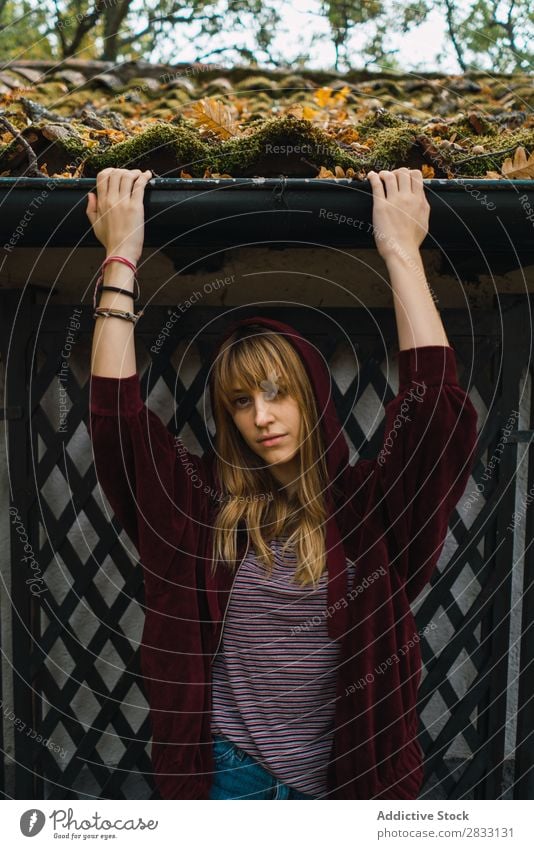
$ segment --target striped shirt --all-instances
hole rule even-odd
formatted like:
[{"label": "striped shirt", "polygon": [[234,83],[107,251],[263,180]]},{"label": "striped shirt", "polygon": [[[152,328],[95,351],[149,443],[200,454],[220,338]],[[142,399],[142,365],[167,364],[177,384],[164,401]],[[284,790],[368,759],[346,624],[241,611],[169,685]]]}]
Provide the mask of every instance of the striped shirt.
[{"label": "striped shirt", "polygon": [[332,746],[339,644],[329,638],[327,631],[327,569],[314,589],[312,585],[303,587],[292,580],[296,565],[296,553],[292,550],[282,553],[281,548],[287,537],[281,537],[271,542],[274,558],[274,567],[270,579],[251,548],[239,568],[232,588],[224,625],[222,646],[213,663],[213,696],[212,733],[223,735],[254,758],[277,779],[304,793],[316,796],[327,792],[327,768]]}]

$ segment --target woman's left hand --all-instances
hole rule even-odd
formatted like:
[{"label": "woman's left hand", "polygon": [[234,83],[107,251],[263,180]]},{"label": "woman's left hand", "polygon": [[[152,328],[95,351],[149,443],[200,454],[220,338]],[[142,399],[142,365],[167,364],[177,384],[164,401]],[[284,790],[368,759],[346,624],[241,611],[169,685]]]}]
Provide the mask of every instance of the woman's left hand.
[{"label": "woman's left hand", "polygon": [[370,171],[367,175],[373,191],[373,223],[375,240],[378,251],[386,260],[397,255],[412,255],[418,252],[420,246],[428,232],[430,206],[425,196],[422,171],[403,167],[389,171]]}]

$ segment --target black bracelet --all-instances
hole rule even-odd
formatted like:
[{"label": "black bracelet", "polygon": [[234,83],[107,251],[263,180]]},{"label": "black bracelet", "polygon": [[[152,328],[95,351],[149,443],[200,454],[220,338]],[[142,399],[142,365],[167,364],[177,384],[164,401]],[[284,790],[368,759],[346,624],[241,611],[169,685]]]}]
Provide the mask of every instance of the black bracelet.
[{"label": "black bracelet", "polygon": [[106,291],[112,291],[131,296],[136,302],[139,298],[139,294],[135,297],[134,293],[124,289],[112,286],[108,286],[101,284],[97,286],[97,292]]}]

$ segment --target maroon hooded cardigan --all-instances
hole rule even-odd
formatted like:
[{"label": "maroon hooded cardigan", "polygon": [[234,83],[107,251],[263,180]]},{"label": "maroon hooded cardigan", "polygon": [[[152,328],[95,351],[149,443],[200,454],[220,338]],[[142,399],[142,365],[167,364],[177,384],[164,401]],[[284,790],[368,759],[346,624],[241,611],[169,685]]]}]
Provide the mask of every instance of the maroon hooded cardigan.
[{"label": "maroon hooded cardigan", "polygon": [[[334,736],[328,773],[328,796],[332,799],[417,799],[423,778],[422,751],[418,741],[417,693],[421,674],[420,638],[410,606],[433,574],[443,546],[451,514],[465,488],[473,463],[477,432],[477,411],[458,381],[454,348],[447,346],[425,346],[398,351],[399,392],[386,406],[383,450],[375,459],[349,464],[349,452],[332,399],[330,374],[320,354],[297,330],[281,322],[257,316],[233,323],[214,349],[240,324],[259,323],[286,334],[301,356],[316,394],[331,484],[327,494],[329,517],[326,529],[329,635],[340,642]],[[211,738],[211,669],[235,571],[219,563],[214,578],[211,573],[212,521],[219,506],[213,447],[201,457],[189,453],[142,400],[138,374],[123,378],[91,377],[90,430],[98,480],[114,512],[138,550],[144,575],[145,617],[140,658],[153,731],[151,756],[156,784],[162,799],[208,799],[214,767]],[[347,592],[346,556],[356,563],[354,583],[362,590]],[[238,528],[239,558],[245,554],[246,529]]]}]

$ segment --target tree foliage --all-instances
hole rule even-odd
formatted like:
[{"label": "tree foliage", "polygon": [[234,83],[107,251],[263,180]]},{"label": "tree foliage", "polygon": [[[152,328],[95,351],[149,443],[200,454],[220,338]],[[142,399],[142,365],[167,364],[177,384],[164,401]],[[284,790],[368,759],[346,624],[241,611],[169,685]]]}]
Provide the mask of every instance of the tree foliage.
[{"label": "tree foliage", "polygon": [[[230,65],[238,59],[249,65],[282,66],[305,67],[309,58],[306,50],[291,59],[286,55],[283,33],[276,46],[284,0],[118,0],[0,0],[0,50],[4,60],[23,58],[60,60],[69,57],[106,60],[116,62],[140,59],[173,63],[180,60],[180,48],[197,44],[196,62],[221,60]],[[448,54],[455,57],[461,70],[475,69],[508,72],[531,70],[534,58],[534,0],[473,0],[460,4],[452,0],[317,0],[315,19],[323,18],[322,28],[334,49],[334,67],[340,71],[357,68],[401,69],[398,59],[398,36],[415,29],[432,15],[441,17],[445,39],[436,58],[436,65]],[[221,33],[233,35],[231,39],[221,39]]]},{"label": "tree foliage", "polygon": [[446,20],[448,37],[453,47],[460,67],[464,72],[470,68],[483,70],[488,69],[503,73],[511,73],[531,70],[534,63],[534,6],[531,0],[476,0],[463,10],[452,0],[437,0],[436,6],[444,12]]}]

